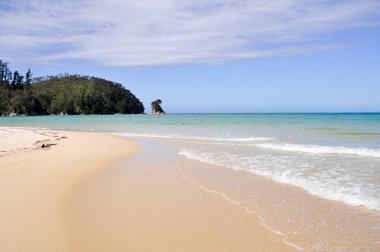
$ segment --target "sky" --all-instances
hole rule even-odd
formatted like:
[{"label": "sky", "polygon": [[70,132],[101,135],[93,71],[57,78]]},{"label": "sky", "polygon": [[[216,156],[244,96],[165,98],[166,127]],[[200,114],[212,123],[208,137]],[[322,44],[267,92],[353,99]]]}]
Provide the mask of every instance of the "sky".
[{"label": "sky", "polygon": [[163,101],[162,107],[169,113],[226,112],[380,112],[380,0],[243,0],[141,0],[137,1],[117,0],[0,0],[0,59],[8,61],[11,69],[26,72],[29,67],[35,77],[63,73],[91,75],[121,83],[143,101],[146,112],[150,112],[150,102],[158,98]]}]

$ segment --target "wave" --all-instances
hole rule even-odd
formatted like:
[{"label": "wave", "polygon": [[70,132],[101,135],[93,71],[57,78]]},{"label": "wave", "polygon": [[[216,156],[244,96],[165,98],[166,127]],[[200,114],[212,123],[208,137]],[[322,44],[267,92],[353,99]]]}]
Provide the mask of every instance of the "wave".
[{"label": "wave", "polygon": [[339,146],[306,145],[302,144],[278,143],[269,142],[277,139],[266,137],[245,137],[247,138],[239,137],[207,137],[179,135],[152,134],[136,133],[118,133],[115,135],[119,135],[127,137],[141,137],[148,138],[165,139],[169,139],[187,141],[199,141],[221,143],[225,142],[236,143],[252,143],[251,147],[252,146],[269,149],[276,150],[291,152],[299,152],[315,154],[336,154],[353,155],[367,157],[371,157],[380,158],[380,148],[370,148],[360,147],[354,148]]},{"label": "wave", "polygon": [[193,136],[173,135],[168,135],[148,134],[128,133],[120,133],[116,134],[119,135],[129,137],[137,137],[156,138],[169,139],[190,140],[207,141],[228,142],[247,142],[266,141],[273,140],[273,138],[261,137],[234,138],[216,137],[203,137]]},{"label": "wave", "polygon": [[243,170],[261,176],[263,176],[275,182],[301,187],[310,193],[324,199],[339,201],[352,206],[364,206],[370,209],[374,209],[380,212],[380,203],[376,197],[366,195],[366,192],[357,185],[355,186],[347,187],[336,184],[336,178],[328,178],[326,177],[322,180],[318,182],[296,174],[292,174],[288,172],[284,172],[255,169],[251,167],[242,167],[238,160],[234,162],[230,162],[230,160],[224,160],[210,153],[205,153],[194,151],[183,150],[178,154],[190,159],[213,165],[223,166],[224,167],[235,170]]},{"label": "wave", "polygon": [[263,148],[292,152],[300,152],[316,154],[338,154],[355,155],[369,157],[373,157],[380,158],[380,148],[369,148],[359,147],[357,148],[341,147],[326,146],[314,145],[289,144],[285,143],[281,144],[266,143],[254,145]]},{"label": "wave", "polygon": [[196,160],[201,162],[210,164],[215,165],[222,165],[223,167],[223,164],[215,161],[215,160],[209,157],[209,155],[202,155],[201,153],[197,153],[185,150],[183,150],[179,152],[179,155],[181,155],[189,159],[191,159]]}]

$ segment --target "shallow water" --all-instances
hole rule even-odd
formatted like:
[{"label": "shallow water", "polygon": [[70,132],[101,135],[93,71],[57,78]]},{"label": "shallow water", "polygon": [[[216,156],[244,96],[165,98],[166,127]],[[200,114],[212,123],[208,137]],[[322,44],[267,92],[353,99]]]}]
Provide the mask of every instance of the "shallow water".
[{"label": "shallow water", "polygon": [[259,175],[245,171],[238,171],[215,165],[212,165],[184,158],[178,162],[178,168],[184,177],[192,181],[203,191],[217,195],[233,205],[242,209],[248,213],[259,217],[261,226],[281,236],[284,242],[302,251],[380,251],[380,213],[375,210],[370,210],[364,207],[354,207],[336,201],[324,200],[294,186],[278,183]]}]

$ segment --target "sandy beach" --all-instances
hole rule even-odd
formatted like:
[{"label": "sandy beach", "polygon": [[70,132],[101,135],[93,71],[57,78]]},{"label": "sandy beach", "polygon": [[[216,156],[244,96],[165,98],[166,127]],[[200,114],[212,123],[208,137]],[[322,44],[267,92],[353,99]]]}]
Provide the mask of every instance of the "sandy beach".
[{"label": "sandy beach", "polygon": [[284,237],[265,228],[260,224],[260,219],[234,204],[219,195],[202,190],[195,184],[183,176],[176,162],[176,152],[170,148],[153,142],[144,142],[143,147],[135,154],[112,168],[103,170],[96,176],[89,177],[75,188],[66,211],[71,214],[67,222],[75,238],[74,247],[79,251],[297,251],[294,247],[285,244]]},{"label": "sandy beach", "polygon": [[[8,128],[0,128],[2,155],[0,159],[0,251],[69,251],[71,235],[71,231],[67,227],[65,220],[66,213],[65,209],[68,195],[75,184],[80,183],[85,178],[92,175],[102,169],[106,168],[135,151],[137,147],[131,141],[110,135],[86,133],[62,132],[47,130],[32,130]],[[51,147],[40,148],[43,144]]]},{"label": "sandy beach", "polygon": [[[6,128],[1,128],[1,137],[2,153],[0,165],[0,210],[0,251],[264,251],[296,251],[294,247],[285,244],[282,236],[272,232],[260,225],[260,220],[220,196],[203,191],[182,175],[171,155],[157,155],[157,145],[140,150],[137,144],[125,138],[99,133],[86,133]],[[48,147],[40,148],[43,144]]]},{"label": "sandy beach", "polygon": [[155,141],[138,138],[132,139],[105,133],[96,133],[2,127],[0,131],[0,251],[203,251],[330,251],[348,250],[353,251],[378,251],[378,224],[380,219],[377,211],[348,205],[316,197],[297,187],[275,182],[262,176],[244,171],[238,171],[224,167],[200,162],[178,155],[178,148]]}]

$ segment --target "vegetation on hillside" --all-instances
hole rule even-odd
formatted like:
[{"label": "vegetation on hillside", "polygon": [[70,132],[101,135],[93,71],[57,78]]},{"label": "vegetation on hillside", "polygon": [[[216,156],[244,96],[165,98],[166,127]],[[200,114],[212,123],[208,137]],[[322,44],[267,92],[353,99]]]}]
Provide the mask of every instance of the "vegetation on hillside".
[{"label": "vegetation on hillside", "polygon": [[120,84],[94,77],[75,75],[65,75],[42,77],[31,79],[32,75],[29,69],[24,78],[18,71],[12,73],[8,67],[8,63],[0,60],[0,115],[9,115],[13,114],[26,115],[65,114],[112,114],[116,113],[129,114],[144,113],[144,106],[130,91],[126,89]]},{"label": "vegetation on hillside", "polygon": [[151,103],[152,113],[153,114],[165,114],[165,112],[162,108],[160,104],[163,102],[159,99],[156,100]]}]

